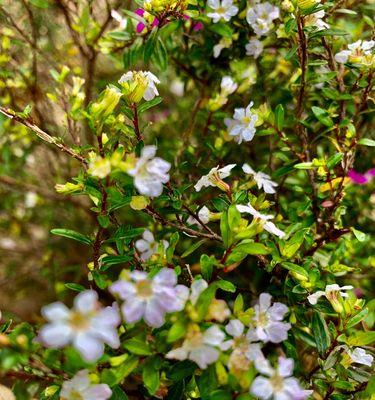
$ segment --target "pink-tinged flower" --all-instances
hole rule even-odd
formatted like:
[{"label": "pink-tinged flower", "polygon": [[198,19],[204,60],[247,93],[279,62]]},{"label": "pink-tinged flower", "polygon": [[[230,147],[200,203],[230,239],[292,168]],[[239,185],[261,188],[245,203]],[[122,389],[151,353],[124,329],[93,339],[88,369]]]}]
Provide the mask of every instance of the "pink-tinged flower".
[{"label": "pink-tinged flower", "polygon": [[120,316],[116,306],[102,308],[98,301],[98,296],[96,292],[92,290],[87,290],[78,294],[74,300],[73,309],[68,309],[62,302],[55,302],[42,308],[42,315],[49,322],[42,327],[39,333],[39,340],[48,347],[53,348],[61,348],[71,343],[80,353],[85,361],[92,362],[101,357],[104,351],[104,342],[113,348],[118,348],[120,344],[116,327],[120,324]]},{"label": "pink-tinged flower", "polygon": [[348,176],[354,183],[362,185],[369,183],[375,176],[375,168],[371,168],[373,169],[369,169],[366,173],[362,174],[358,172],[353,169],[349,170],[348,175]]},{"label": "pink-tinged flower", "polygon": [[82,399],[83,400],[106,400],[110,398],[112,394],[111,390],[107,384],[91,384],[88,371],[86,370],[80,370],[71,380],[63,382],[61,393],[61,399],[64,400]]},{"label": "pink-tinged flower", "polygon": [[194,32],[195,31],[199,31],[203,29],[204,27],[203,23],[201,22],[196,23],[193,27]]},{"label": "pink-tinged flower", "polygon": [[350,171],[349,169],[348,175],[349,177],[354,183],[362,185],[367,183],[368,181],[367,177],[365,175],[358,172],[352,169]]},{"label": "pink-tinged flower", "polygon": [[[147,20],[148,21],[146,22],[151,22],[151,28],[152,27],[158,26],[159,22],[159,20],[155,17],[154,17],[143,9],[139,8],[140,9],[135,10],[135,13],[140,16]],[[142,33],[146,27],[146,26],[143,22],[139,22],[136,27],[137,34],[138,33]],[[152,18],[153,18],[152,22],[149,20]]]},{"label": "pink-tinged flower", "polygon": [[184,308],[190,292],[186,286],[177,284],[177,277],[175,271],[167,268],[162,268],[152,279],[145,271],[134,271],[129,274],[129,279],[121,279],[113,284],[110,288],[111,293],[118,295],[123,301],[121,308],[126,323],[134,323],[143,319],[150,327],[159,327],[163,325],[165,321],[165,314],[180,311]]},{"label": "pink-tinged flower", "polygon": [[279,357],[276,369],[273,369],[267,359],[255,360],[255,365],[257,369],[263,376],[259,376],[254,380],[249,392],[263,400],[303,400],[308,398],[313,392],[312,390],[304,390],[300,385],[297,379],[292,376],[294,365],[294,361],[283,357]]}]

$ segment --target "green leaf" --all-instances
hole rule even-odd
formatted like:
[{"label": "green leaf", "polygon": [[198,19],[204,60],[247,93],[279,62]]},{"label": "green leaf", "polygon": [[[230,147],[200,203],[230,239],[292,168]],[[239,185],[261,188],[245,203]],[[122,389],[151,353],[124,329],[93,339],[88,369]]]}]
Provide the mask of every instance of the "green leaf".
[{"label": "green leaf", "polygon": [[86,288],[82,285],[75,283],[67,283],[63,285],[65,286],[65,287],[74,291],[81,292],[86,290]]},{"label": "green leaf", "polygon": [[367,138],[363,138],[358,141],[358,144],[366,146],[373,147],[375,146],[375,140]]},{"label": "green leaf", "polygon": [[172,343],[178,340],[184,336],[186,332],[186,325],[185,321],[177,320],[171,327],[168,332],[167,339],[167,343]]},{"label": "green leaf", "polygon": [[284,109],[282,105],[280,104],[276,106],[275,113],[275,122],[276,126],[280,132],[283,128],[284,122]]},{"label": "green leaf", "polygon": [[85,244],[88,245],[92,245],[92,240],[88,237],[80,233],[73,230],[68,229],[64,229],[56,228],[58,229],[53,229],[52,228],[51,233],[56,235],[65,237]]},{"label": "green leaf", "polygon": [[102,290],[106,288],[107,284],[105,277],[98,271],[97,270],[93,270],[92,273],[93,278],[97,286]]},{"label": "green leaf", "polygon": [[132,338],[124,342],[123,346],[129,351],[134,354],[139,355],[150,355],[153,353],[152,352],[148,344],[141,340],[136,338]]},{"label": "green leaf", "polygon": [[231,205],[228,209],[228,224],[229,228],[231,231],[235,230],[238,226],[241,218],[241,214],[240,213],[235,205]]},{"label": "green leaf", "polygon": [[285,268],[294,273],[298,276],[300,275],[307,280],[309,279],[309,276],[307,271],[302,267],[296,264],[289,262],[282,262],[281,265]]},{"label": "green leaf", "polygon": [[120,388],[121,387],[117,385],[113,387],[112,388],[112,395],[110,398],[110,400],[128,400],[128,398],[124,391]]},{"label": "green leaf", "polygon": [[226,280],[220,279],[214,283],[218,286],[217,287],[223,290],[228,292],[235,293],[236,291],[236,286],[232,283]]},{"label": "green leaf", "polygon": [[317,348],[318,352],[322,355],[327,351],[331,344],[331,340],[329,330],[325,320],[321,313],[315,312],[312,319],[312,330]]},{"label": "green leaf", "polygon": [[174,232],[171,237],[169,241],[169,245],[166,251],[166,257],[168,262],[171,263],[172,263],[172,261],[176,246],[179,240],[179,234],[178,232]]},{"label": "green leaf", "polygon": [[365,346],[371,344],[375,341],[375,331],[368,331],[366,332],[362,331],[358,331],[355,333],[347,339],[346,343],[349,345],[354,346]]},{"label": "green leaf", "polygon": [[159,370],[155,367],[154,359],[150,358],[145,362],[142,372],[142,375],[143,381],[147,389],[151,395],[155,394],[155,393],[159,386],[160,382]]},{"label": "green leaf", "polygon": [[204,279],[208,281],[210,281],[212,274],[214,265],[218,263],[214,256],[209,256],[205,254],[202,254],[200,259],[201,271]]},{"label": "green leaf", "polygon": [[209,25],[209,30],[222,36],[222,37],[231,38],[232,38],[233,34],[233,31],[229,25],[225,23],[221,22],[218,23]]},{"label": "green leaf", "polygon": [[165,46],[163,42],[159,37],[156,42],[154,54],[153,52],[152,56],[152,60],[159,69],[163,71],[166,70],[168,63],[168,54]]},{"label": "green leaf", "polygon": [[231,242],[231,234],[229,226],[228,216],[228,212],[223,211],[221,217],[220,224],[221,234],[223,241],[224,246],[227,248],[228,248]]},{"label": "green leaf", "polygon": [[367,308],[362,309],[360,312],[349,319],[346,324],[346,328],[348,329],[356,325],[362,321],[368,315],[369,311]]},{"label": "green leaf", "polygon": [[343,158],[343,153],[337,153],[328,158],[327,163],[326,163],[328,168],[330,169],[337,165]]},{"label": "green leaf", "polygon": [[124,264],[132,260],[133,260],[134,257],[130,255],[120,255],[118,256],[114,255],[109,255],[111,256],[107,256],[103,257],[101,261],[102,261],[103,265],[108,266],[116,265],[120,264]]},{"label": "green leaf", "polygon": [[121,41],[128,41],[131,37],[132,36],[128,33],[130,32],[122,31],[112,31],[107,34],[110,38]]},{"label": "green leaf", "polygon": [[32,5],[39,8],[43,9],[47,9],[49,6],[49,1],[47,0],[29,0]]},{"label": "green leaf", "polygon": [[265,255],[270,253],[270,251],[264,244],[252,241],[251,239],[246,239],[242,241],[234,248],[233,252],[234,251],[249,255]]},{"label": "green leaf", "polygon": [[366,235],[365,233],[358,230],[352,227],[351,228],[351,229],[356,238],[359,242],[362,242],[366,240]]},{"label": "green leaf", "polygon": [[185,258],[186,257],[192,253],[200,247],[205,241],[206,240],[202,239],[191,246],[181,255],[181,258]]},{"label": "green leaf", "polygon": [[291,258],[298,250],[301,246],[304,240],[306,233],[306,229],[303,229],[294,234],[292,238],[287,241],[284,245],[285,246],[280,246],[280,249],[281,253],[284,257]]},{"label": "green leaf", "polygon": [[138,106],[137,110],[139,115],[146,111],[147,110],[159,104],[163,101],[163,98],[159,96],[149,101],[145,102]]},{"label": "green leaf", "polygon": [[332,127],[334,124],[333,120],[332,120],[327,111],[319,107],[312,106],[314,107],[311,108],[313,113],[320,122],[324,125],[328,127]]}]

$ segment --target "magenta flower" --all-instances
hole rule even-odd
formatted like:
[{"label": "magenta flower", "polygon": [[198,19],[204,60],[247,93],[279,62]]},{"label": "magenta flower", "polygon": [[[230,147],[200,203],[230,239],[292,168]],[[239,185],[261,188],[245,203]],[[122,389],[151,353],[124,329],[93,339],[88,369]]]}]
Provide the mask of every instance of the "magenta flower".
[{"label": "magenta flower", "polygon": [[369,170],[364,174],[362,174],[358,172],[353,169],[349,170],[348,175],[352,182],[353,182],[360,185],[368,184],[367,183],[372,180],[375,175],[375,168],[373,168]]},{"label": "magenta flower", "polygon": [[[137,34],[138,33],[142,33],[146,26],[144,23],[140,22],[139,22],[136,27]],[[145,13],[148,15],[151,15],[148,13],[143,9],[139,8],[140,9],[135,10],[135,13],[140,16],[142,17],[146,16]],[[155,16],[151,24],[152,27],[158,26],[159,22],[159,21]]]}]

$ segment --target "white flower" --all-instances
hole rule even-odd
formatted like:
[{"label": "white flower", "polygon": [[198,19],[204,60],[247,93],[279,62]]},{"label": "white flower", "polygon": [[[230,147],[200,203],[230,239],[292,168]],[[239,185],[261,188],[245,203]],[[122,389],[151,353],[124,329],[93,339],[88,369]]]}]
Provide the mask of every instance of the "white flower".
[{"label": "white flower", "polygon": [[122,75],[118,82],[124,89],[129,97],[131,101],[139,102],[143,96],[143,100],[149,101],[159,94],[155,84],[159,84],[160,80],[153,74],[149,71],[130,71]]},{"label": "white flower", "polygon": [[128,171],[128,174],[134,178],[134,184],[140,194],[152,197],[156,197],[160,196],[163,190],[163,184],[169,182],[169,176],[168,172],[171,167],[170,163],[160,158],[155,156],[157,150],[156,146],[146,146],[142,149],[141,156],[137,161],[135,168]]},{"label": "white flower", "polygon": [[153,327],[161,327],[164,323],[164,318],[166,313],[180,311],[183,309],[189,294],[189,289],[183,285],[177,285],[177,276],[173,269],[163,268],[152,278],[148,277],[147,273],[142,271],[131,271],[129,280],[120,280],[116,282],[110,287],[110,291],[114,294],[118,295],[124,302],[121,308],[126,323],[133,323],[139,321],[143,318],[147,324]]},{"label": "white flower", "polygon": [[246,163],[244,163],[242,168],[245,173],[248,174],[253,175],[253,177],[259,189],[263,188],[264,192],[269,194],[273,194],[276,193],[275,187],[279,185],[278,184],[271,180],[269,175],[266,174],[262,172],[256,172]]},{"label": "white flower", "polygon": [[371,51],[375,44],[375,40],[367,41],[358,40],[358,41],[348,45],[348,50],[344,50],[340,52],[335,55],[335,60],[339,63],[346,63],[347,61],[360,63],[363,59],[363,57],[371,55]]},{"label": "white flower", "polygon": [[122,17],[116,10],[111,10],[111,14],[112,18],[118,22],[119,24],[119,28],[121,29],[125,29],[127,25],[127,19]]},{"label": "white flower", "polygon": [[349,356],[352,361],[352,362],[365,365],[371,367],[371,366],[373,362],[373,356],[365,351],[364,349],[357,347],[352,351],[348,351]]},{"label": "white flower", "polygon": [[288,307],[282,303],[276,302],[271,306],[271,295],[267,293],[262,293],[259,297],[259,304],[254,306],[254,310],[255,314],[252,320],[255,329],[249,331],[247,336],[249,340],[254,341],[259,340],[265,343],[270,342],[275,343],[279,343],[287,339],[287,332],[291,327],[290,323],[281,322],[288,311]]},{"label": "white flower", "polygon": [[252,341],[246,334],[244,325],[239,319],[234,319],[229,322],[225,328],[226,333],[233,338],[222,343],[221,348],[223,350],[233,349],[228,362],[228,365],[231,370],[235,369],[240,370],[248,370],[250,361],[258,361],[264,359],[264,356],[261,350],[259,343],[252,343]]},{"label": "white flower", "polygon": [[256,210],[254,208],[249,202],[248,205],[238,205],[236,206],[238,210],[242,213],[247,213],[251,214],[254,218],[255,219],[259,219],[263,221],[263,228],[267,231],[281,238],[285,237],[285,232],[282,231],[275,226],[275,224],[268,220],[275,218],[271,215],[265,215],[260,213]]},{"label": "white flower", "polygon": [[230,135],[235,137],[235,141],[240,144],[243,141],[251,141],[254,136],[256,131],[255,124],[258,119],[258,116],[252,113],[251,108],[253,106],[253,102],[250,102],[246,108],[238,108],[234,110],[233,119],[227,118],[224,121],[228,129]]},{"label": "white flower", "polygon": [[313,305],[317,304],[318,299],[323,296],[324,296],[330,301],[335,300],[339,294],[342,297],[348,297],[348,294],[343,291],[348,290],[354,289],[353,288],[353,286],[349,285],[341,287],[337,284],[326,285],[325,291],[317,291],[317,292],[313,294],[308,296],[308,301]]},{"label": "white flower", "polygon": [[71,343],[80,353],[85,361],[91,362],[96,360],[103,354],[105,342],[112,348],[118,348],[120,344],[116,328],[120,324],[120,319],[118,311],[115,306],[109,307],[101,308],[98,302],[98,296],[96,292],[91,290],[87,290],[78,294],[74,300],[74,306],[70,311],[62,302],[56,302],[42,308],[42,315],[49,322],[42,327],[39,333],[39,337],[42,343],[49,347],[56,348],[60,348]]},{"label": "white flower", "polygon": [[273,369],[269,364],[268,360],[264,359],[263,361],[255,363],[257,370],[268,377],[259,376],[255,378],[249,392],[261,399],[268,400],[272,399],[277,400],[303,400],[308,398],[313,392],[312,390],[304,390],[300,385],[297,379],[292,376],[294,365],[294,361],[283,357],[279,357],[277,370]]},{"label": "white flower", "polygon": [[264,49],[263,43],[256,38],[254,38],[249,40],[248,45],[247,43],[245,47],[246,51],[246,54],[249,55],[253,56],[256,60],[263,51],[263,47]]},{"label": "white flower", "polygon": [[248,9],[246,17],[247,21],[257,35],[260,36],[264,35],[270,31],[273,26],[272,22],[279,17],[280,13],[279,8],[270,4],[269,2],[256,4]]},{"label": "white flower", "polygon": [[197,279],[192,282],[190,290],[191,290],[191,292],[189,298],[189,299],[193,305],[195,305],[201,293],[208,287],[208,282],[203,279]]},{"label": "white flower", "polygon": [[188,328],[187,334],[181,347],[171,350],[166,354],[166,358],[181,360],[189,359],[195,362],[201,369],[205,369],[210,364],[216,362],[219,357],[220,353],[216,347],[220,347],[225,337],[225,335],[216,324],[212,326],[202,333],[198,325],[193,325]]},{"label": "white flower", "polygon": [[89,377],[89,374],[87,370],[81,370],[70,380],[63,383],[60,395],[62,400],[106,400],[110,398],[112,394],[111,390],[107,384],[91,384]]},{"label": "white flower", "polygon": [[25,196],[25,207],[28,208],[34,208],[36,205],[38,200],[38,196],[35,192],[29,191],[28,191]]},{"label": "white flower", "polygon": [[232,39],[223,37],[219,42],[218,44],[214,45],[213,50],[213,52],[214,58],[218,58],[222,50],[226,48],[230,48],[230,47],[232,44]]},{"label": "white flower", "polygon": [[309,15],[305,16],[304,20],[306,26],[315,26],[319,31],[325,29],[329,29],[330,27],[323,19],[325,15],[325,10],[321,10],[319,11]]},{"label": "white flower", "polygon": [[230,76],[224,76],[221,81],[221,93],[223,96],[227,96],[235,92],[236,91],[238,86]]},{"label": "white flower", "polygon": [[[209,209],[205,206],[203,206],[198,212],[198,216],[200,221],[204,224],[207,224],[210,220],[210,215],[211,213]],[[189,216],[187,220],[187,223],[191,225],[201,225],[201,224],[197,219],[192,216]]]},{"label": "white flower", "polygon": [[220,3],[220,0],[208,0],[207,4],[210,8],[214,10],[214,12],[211,12],[207,14],[208,17],[213,19],[213,22],[216,23],[223,19],[224,21],[228,21],[234,16],[238,13],[238,7],[234,6],[232,0],[222,0]]},{"label": "white flower", "polygon": [[[143,233],[142,237],[143,238],[136,241],[135,244],[136,249],[141,253],[141,260],[144,261],[148,260],[152,255],[157,254],[158,250],[158,242],[156,242],[153,235],[150,231],[146,229]],[[164,250],[164,251],[168,248],[169,244],[167,241],[163,240],[162,242]]]},{"label": "white flower", "polygon": [[210,187],[208,186],[218,187],[223,190],[228,190],[229,186],[221,180],[227,178],[230,174],[231,170],[237,165],[235,164],[231,164],[219,169],[219,166],[212,168],[207,175],[202,176],[195,185],[194,188],[198,192],[204,187]]}]

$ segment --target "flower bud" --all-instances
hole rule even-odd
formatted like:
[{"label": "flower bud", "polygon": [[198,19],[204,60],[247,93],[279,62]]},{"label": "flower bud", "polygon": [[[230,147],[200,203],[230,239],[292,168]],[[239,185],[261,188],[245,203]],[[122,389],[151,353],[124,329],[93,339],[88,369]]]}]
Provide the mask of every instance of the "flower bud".
[{"label": "flower bud", "polygon": [[320,3],[320,0],[297,0],[297,4],[300,9],[303,10],[307,10],[315,6],[315,5]]},{"label": "flower bud", "polygon": [[118,103],[122,95],[120,91],[116,88],[112,86],[108,86],[105,90],[101,98],[98,102],[92,104],[91,109],[93,116],[97,119],[104,119],[110,115],[114,110]]},{"label": "flower bud", "polygon": [[142,210],[146,208],[150,201],[148,200],[150,199],[144,196],[132,196],[132,199],[130,203],[130,207],[134,210]]},{"label": "flower bud", "polygon": [[64,184],[56,184],[55,187],[56,192],[63,194],[70,194],[80,192],[83,188],[83,184],[76,184],[69,182],[68,182]]}]

